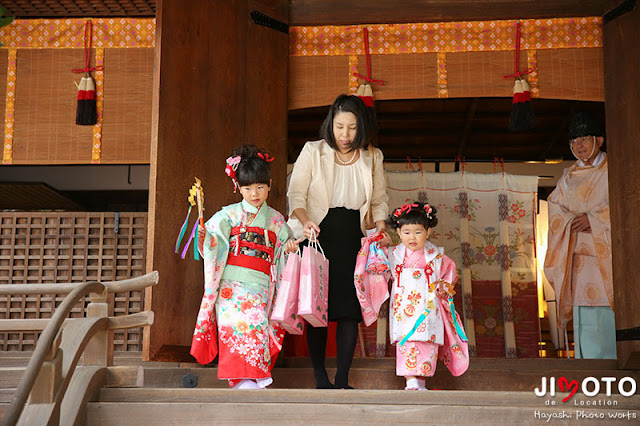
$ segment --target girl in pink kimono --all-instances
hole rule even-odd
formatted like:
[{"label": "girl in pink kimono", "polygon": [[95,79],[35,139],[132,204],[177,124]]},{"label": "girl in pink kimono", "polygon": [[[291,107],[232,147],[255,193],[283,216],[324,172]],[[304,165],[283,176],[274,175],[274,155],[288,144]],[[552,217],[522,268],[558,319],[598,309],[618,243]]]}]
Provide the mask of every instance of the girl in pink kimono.
[{"label": "girl in pink kimono", "polygon": [[437,226],[436,209],[428,204],[413,202],[396,209],[387,220],[389,226],[396,229],[402,242],[389,250],[389,259],[393,276],[389,320],[391,343],[396,343],[396,369],[397,375],[406,377],[406,390],[425,390],[426,377],[434,376],[438,356],[445,339],[444,321],[451,320],[451,314],[443,311],[443,305],[437,298],[447,299],[449,295],[453,295],[453,286],[457,278],[455,263],[443,253],[443,247],[437,247],[427,240],[433,227]]},{"label": "girl in pink kimono", "polygon": [[198,247],[204,260],[205,289],[192,342],[191,353],[201,365],[209,363],[218,355],[218,378],[228,380],[231,387],[242,389],[261,389],[272,383],[271,372],[284,337],[284,330],[276,323],[269,322],[270,310],[284,262],[283,255],[286,249],[291,248],[295,251],[295,244],[290,240],[291,232],[281,213],[265,204],[271,184],[269,163],[274,159],[267,152],[252,145],[246,145],[235,150],[227,160],[226,172],[232,179],[235,187],[242,195],[243,201],[221,208],[199,231]]}]

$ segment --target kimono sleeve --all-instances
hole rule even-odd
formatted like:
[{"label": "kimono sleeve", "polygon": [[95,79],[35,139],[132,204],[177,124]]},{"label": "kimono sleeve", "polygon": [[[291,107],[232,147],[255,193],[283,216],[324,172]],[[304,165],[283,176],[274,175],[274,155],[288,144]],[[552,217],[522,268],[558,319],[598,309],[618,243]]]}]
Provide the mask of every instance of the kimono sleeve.
[{"label": "kimono sleeve", "polygon": [[229,249],[229,238],[232,225],[230,219],[223,209],[206,222],[205,227],[205,238],[202,255],[204,262],[205,284],[205,296],[213,295],[215,299],[219,285],[219,282],[227,260]]},{"label": "kimono sleeve", "polygon": [[442,283],[443,289],[447,292],[449,296],[453,296],[455,294],[454,287],[458,279],[456,268],[454,261],[446,255],[442,255],[442,261],[440,271],[440,279]]},{"label": "kimono sleeve", "polygon": [[276,281],[279,283],[283,271],[286,263],[285,260],[286,258],[285,253],[286,243],[293,237],[293,233],[290,227],[283,220],[282,225],[278,233],[277,238],[276,244],[274,252],[274,264],[276,271]]},{"label": "kimono sleeve", "polygon": [[219,287],[220,280],[227,260],[231,223],[229,218],[223,210],[214,215],[205,225],[205,238],[202,255],[204,262],[204,293],[201,303],[192,340],[191,355],[201,364],[208,364],[215,358],[218,352],[214,309]]}]

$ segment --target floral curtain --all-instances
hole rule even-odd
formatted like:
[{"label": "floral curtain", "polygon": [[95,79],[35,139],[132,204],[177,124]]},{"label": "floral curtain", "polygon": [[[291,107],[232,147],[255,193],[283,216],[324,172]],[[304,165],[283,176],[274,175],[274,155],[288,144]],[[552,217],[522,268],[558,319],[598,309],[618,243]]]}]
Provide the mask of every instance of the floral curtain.
[{"label": "floral curtain", "polygon": [[482,357],[537,357],[539,334],[535,241],[535,215],[537,191],[537,177],[512,175],[503,173],[477,174],[463,172],[449,173],[431,173],[419,171],[386,171],[391,209],[410,201],[417,200],[429,203],[437,208],[439,222],[430,239],[436,245],[444,247],[446,254],[456,262],[460,279],[456,286],[456,308],[463,317],[469,343],[470,355]]}]

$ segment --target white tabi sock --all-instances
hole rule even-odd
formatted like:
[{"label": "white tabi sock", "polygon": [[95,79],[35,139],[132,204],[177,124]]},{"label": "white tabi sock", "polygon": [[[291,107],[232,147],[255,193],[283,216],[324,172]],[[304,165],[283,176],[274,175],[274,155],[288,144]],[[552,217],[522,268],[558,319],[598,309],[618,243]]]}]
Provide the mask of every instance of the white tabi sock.
[{"label": "white tabi sock", "polygon": [[418,390],[419,388],[419,384],[418,379],[414,378],[412,378],[406,380],[406,385],[405,390]]},{"label": "white tabi sock", "polygon": [[421,390],[428,390],[426,387],[426,379],[417,379],[418,385],[418,389]]},{"label": "white tabi sock", "polygon": [[273,383],[273,379],[271,377],[267,377],[269,378],[256,379],[257,384],[260,389],[264,389],[268,386]]},{"label": "white tabi sock", "polygon": [[260,389],[260,387],[256,382],[255,380],[249,379],[243,379],[232,388],[234,389]]}]

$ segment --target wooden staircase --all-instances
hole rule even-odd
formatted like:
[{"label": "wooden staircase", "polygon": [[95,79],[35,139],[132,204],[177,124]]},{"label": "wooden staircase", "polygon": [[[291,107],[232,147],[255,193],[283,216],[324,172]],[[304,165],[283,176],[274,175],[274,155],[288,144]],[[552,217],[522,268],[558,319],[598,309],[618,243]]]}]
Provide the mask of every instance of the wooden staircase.
[{"label": "wooden staircase", "polygon": [[[469,391],[342,390],[276,389],[256,390],[140,388],[136,389],[102,389],[98,402],[90,402],[87,407],[88,424],[104,426],[117,425],[172,424],[206,425],[215,424],[301,424],[308,425],[325,424],[341,425],[364,424],[438,424],[477,425],[544,424],[546,416],[561,413],[562,409],[546,407],[542,399],[529,392]],[[618,396],[614,397],[619,403],[615,410],[584,409],[585,415],[598,416],[610,412],[626,412],[638,407],[638,396],[634,401]],[[572,413],[572,417],[561,420],[554,419],[553,424],[581,424],[576,421],[575,408],[567,403],[566,413]],[[561,404],[560,397],[555,398]]]},{"label": "wooden staircase", "polygon": [[[584,377],[632,377],[640,383],[640,372],[616,370],[616,360],[534,359],[473,359],[468,373],[454,378],[443,365],[439,364],[435,377],[426,382],[431,391],[403,391],[403,380],[395,375],[395,359],[356,358],[352,366],[351,383],[357,390],[315,390],[309,360],[305,358],[284,358],[273,371],[274,384],[267,390],[230,390],[225,381],[217,380],[217,369],[203,367],[193,363],[163,362],[142,362],[140,353],[116,353],[107,380],[107,384],[86,407],[86,425],[206,424],[397,424],[543,424],[551,415],[553,424],[580,424],[580,420],[593,424],[610,423],[609,414],[633,413],[640,419],[640,396],[585,397],[580,391],[570,401],[562,402],[566,394],[557,393],[556,398],[535,396],[533,389],[540,386],[541,376],[565,377],[581,382]],[[28,355],[5,355],[0,355],[0,419],[28,362]],[[615,400],[616,406],[582,406],[580,401]],[[196,376],[197,388],[183,388],[183,377],[188,374]],[[335,371],[335,359],[327,359],[330,377]],[[587,416],[605,416],[605,418],[575,418],[578,411]],[[556,406],[544,405],[547,400],[555,400]],[[556,418],[564,413],[573,417]]]}]

